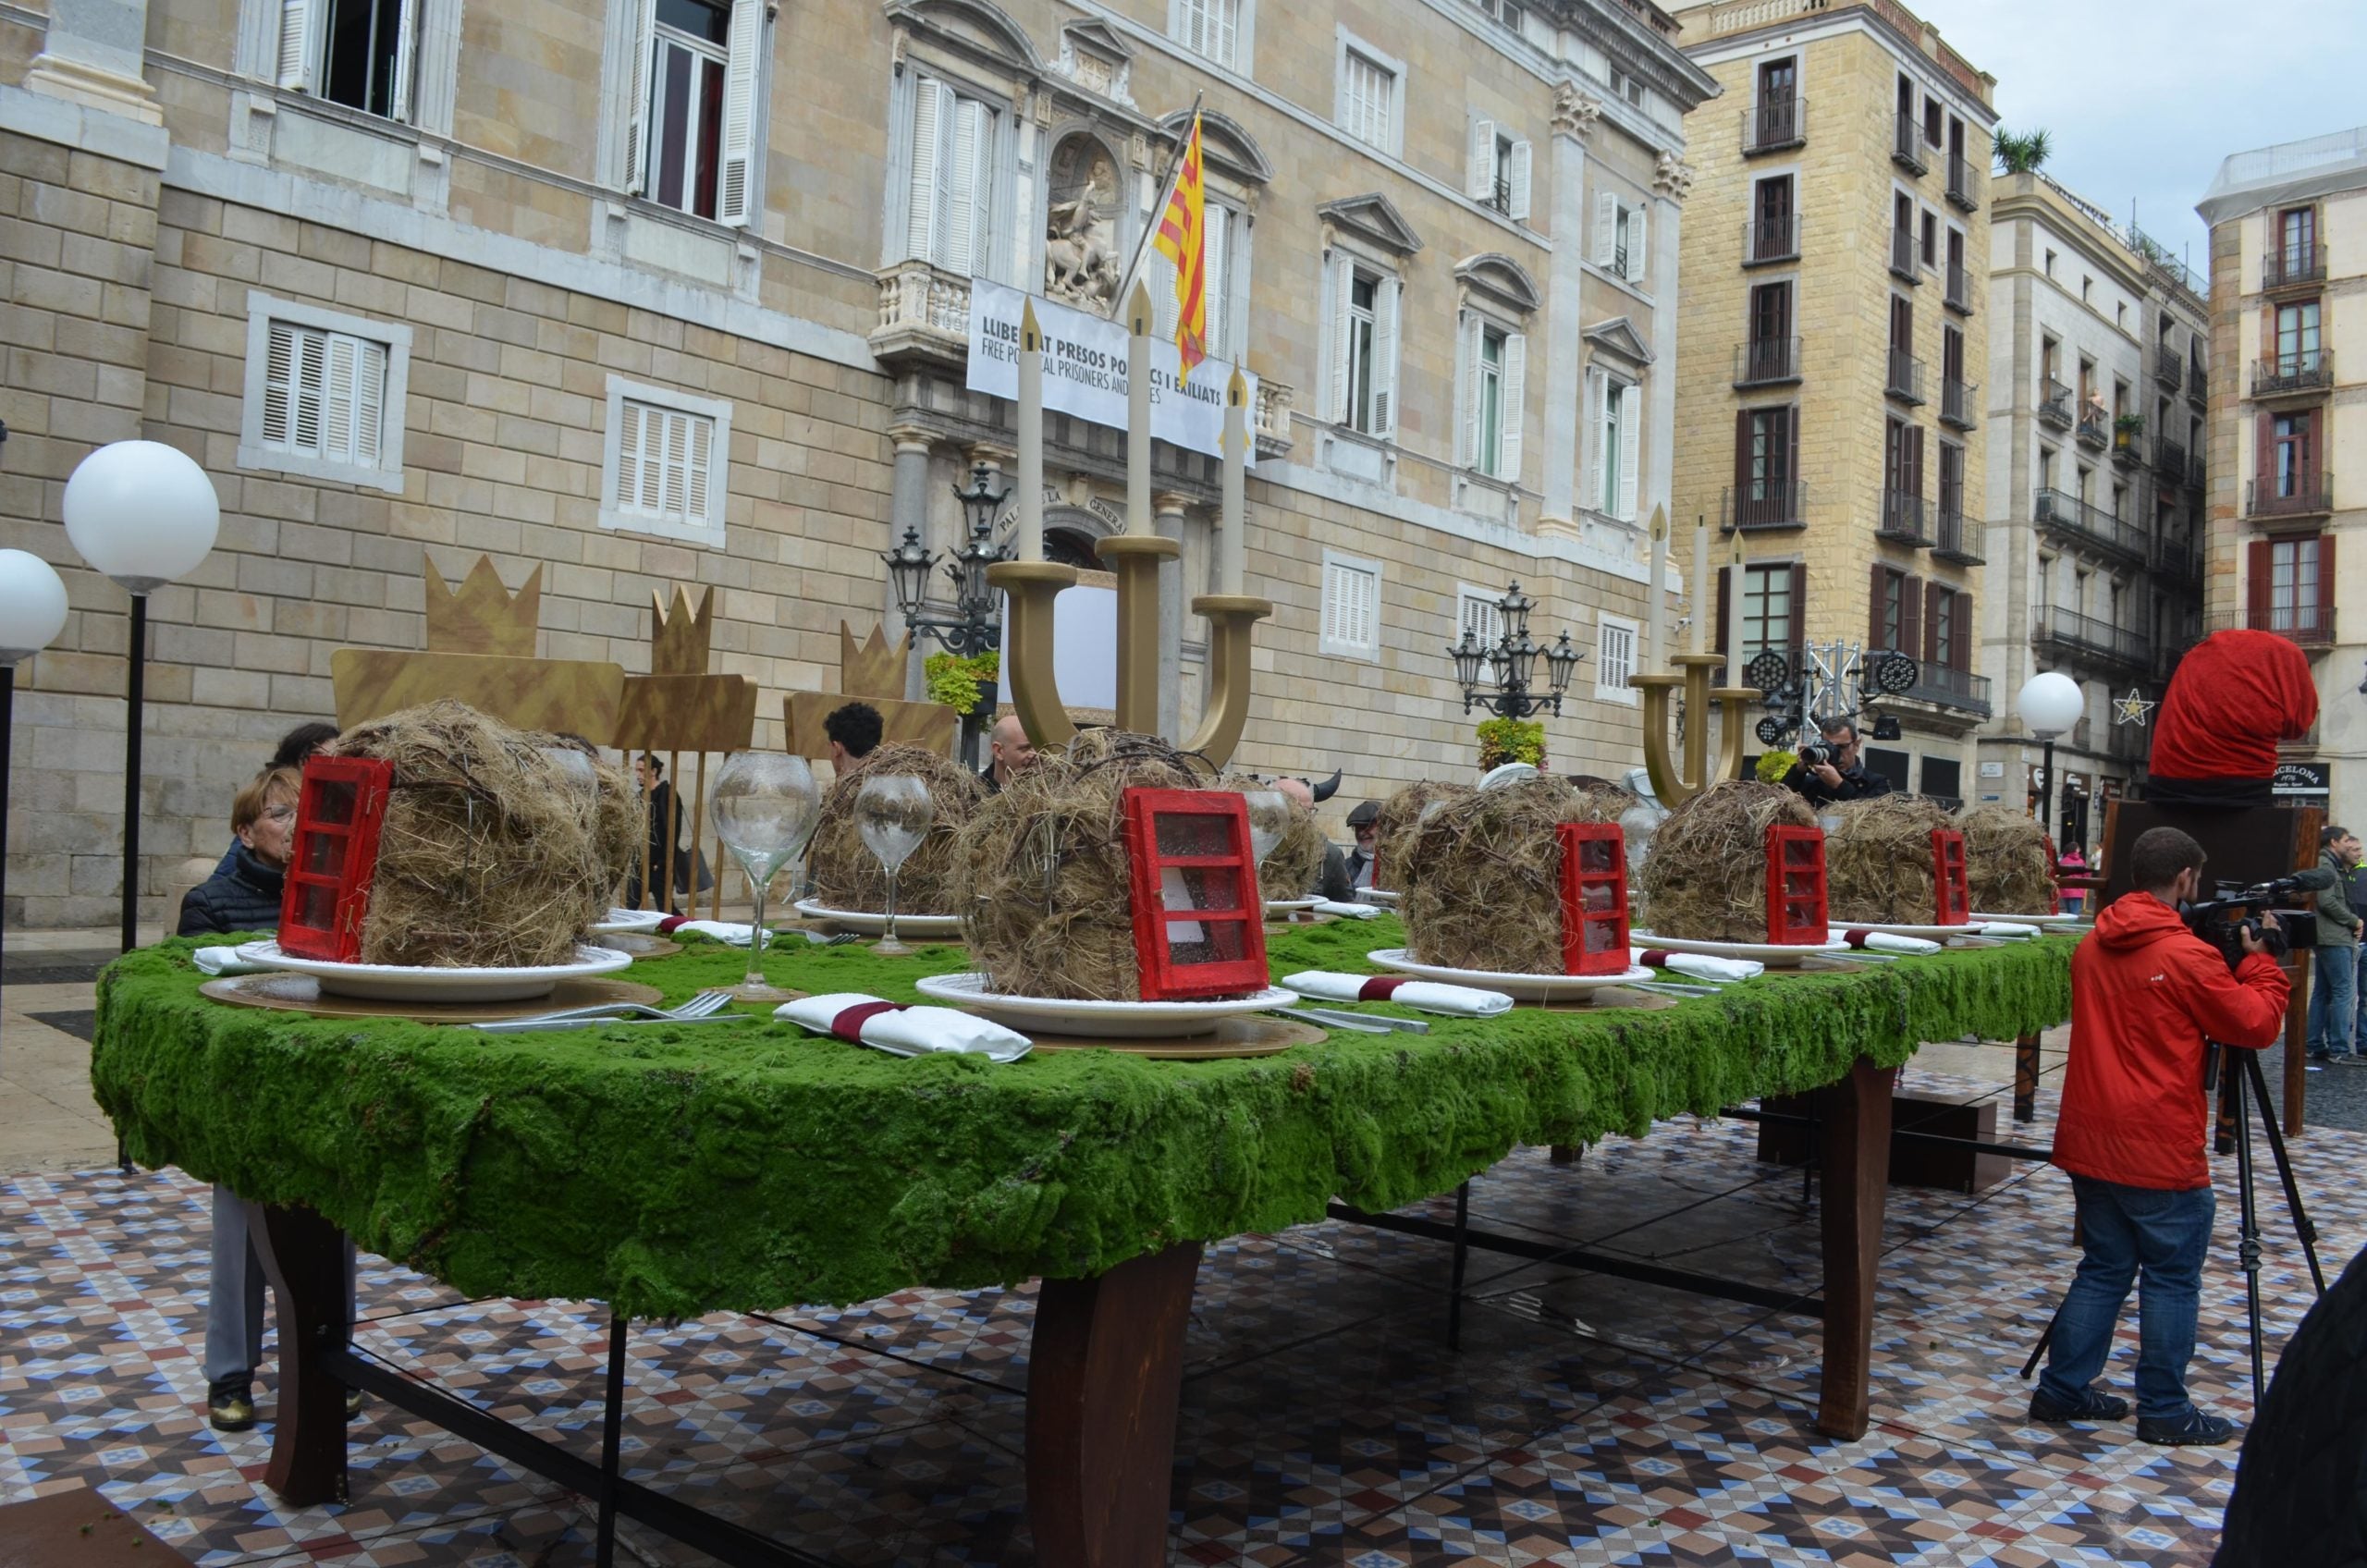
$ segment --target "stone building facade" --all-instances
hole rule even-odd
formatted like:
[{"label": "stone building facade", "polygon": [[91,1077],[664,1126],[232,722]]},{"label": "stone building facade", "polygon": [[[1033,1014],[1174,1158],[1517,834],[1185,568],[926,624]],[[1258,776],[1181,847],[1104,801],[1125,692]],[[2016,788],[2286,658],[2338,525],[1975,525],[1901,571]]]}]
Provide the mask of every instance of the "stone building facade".
[{"label": "stone building facade", "polygon": [[2367,815],[2367,715],[2362,715],[2360,673],[2367,644],[2367,503],[2360,487],[2367,468],[2367,127],[2230,155],[2197,208],[2211,228],[2211,355],[2207,625],[2247,625],[2293,638],[2309,656],[2319,685],[2320,720],[2312,735],[2286,748],[2281,790],[2291,799],[2327,805],[2331,822],[2351,823]]},{"label": "stone building facade", "polygon": [[[2208,307],[2191,277],[2156,244],[2039,173],[2001,176],[1992,188],[1990,461],[1993,518],[1988,532],[1980,667],[1997,694],[1996,715],[1981,732],[1977,799],[2032,802],[2047,789],[2059,838],[2091,851],[2103,831],[2102,802],[2141,781],[2152,728],[2116,717],[2116,700],[2158,701],[2169,669],[2200,631]],[[2086,716],[2054,747],[2058,779],[2041,780],[2042,752],[2010,705],[2024,681],[2040,669],[2058,669],[2081,684]]]},{"label": "stone building facade", "polygon": [[1689,324],[1679,352],[1679,428],[1697,434],[1674,476],[1678,523],[1705,518],[1745,545],[1740,610],[1744,657],[1843,641],[1906,653],[1921,662],[1919,684],[1883,707],[1902,721],[1901,740],[1870,742],[1867,760],[1901,788],[1951,799],[1968,793],[1973,729],[1991,714],[1991,693],[1972,657],[1990,484],[1979,391],[1987,377],[1986,195],[1993,83],[1893,0],[1722,0],[1680,10],[1681,45],[1720,82],[1723,117],[1702,116],[1688,156],[1699,168],[1680,280]]},{"label": "stone building facade", "polygon": [[[222,496],[222,540],[197,572],[153,595],[142,890],[152,920],[180,860],[219,851],[229,795],[289,724],[330,714],[329,653],[340,646],[420,647],[425,557],[455,580],[483,552],[513,587],[541,566],[543,652],[647,669],[651,589],[717,585],[716,666],[760,682],[758,745],[780,743],[780,692],[836,687],[839,621],[900,630],[878,555],[909,527],[943,550],[962,527],[953,486],[981,462],[1010,472],[1011,408],[964,386],[968,280],[977,276],[1092,306],[1115,288],[1196,94],[1204,94],[1215,258],[1214,348],[1262,377],[1246,587],[1278,605],[1260,632],[1246,766],[1349,774],[1345,802],[1415,777],[1460,775],[1476,754],[1444,647],[1517,577],[1548,633],[1568,625],[1589,655],[1548,739],[1556,766],[1610,772],[1638,760],[1636,710],[1624,681],[1643,606],[1640,520],[1670,495],[1685,113],[1714,89],[1647,0],[1287,7],[1241,0],[1131,0],[1114,5],[912,0],[775,7],[754,0],[611,0],[591,6],[320,0],[55,0],[0,10],[0,527],[63,571],[75,610],[58,644],[19,670],[9,921],[91,925],[115,909],[123,744],[125,596],[76,562],[58,525],[65,478],[94,445],[143,434],[190,452]],[[1167,586],[1176,722],[1196,709],[1200,632],[1181,606],[1208,585],[1217,474],[1205,458],[1159,447],[1157,516],[1185,550]],[[1054,416],[1047,464],[1055,548],[1085,552],[1120,516],[1122,434]]]}]

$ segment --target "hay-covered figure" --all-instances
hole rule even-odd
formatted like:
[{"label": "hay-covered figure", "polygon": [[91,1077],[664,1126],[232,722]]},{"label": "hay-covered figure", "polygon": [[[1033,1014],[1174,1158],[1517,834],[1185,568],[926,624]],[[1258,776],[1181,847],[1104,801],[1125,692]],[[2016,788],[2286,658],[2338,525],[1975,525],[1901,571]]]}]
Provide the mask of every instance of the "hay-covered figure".
[{"label": "hay-covered figure", "polygon": [[1398,864],[1411,878],[1400,890],[1412,953],[1421,963],[1445,968],[1513,974],[1564,973],[1562,823],[1616,824],[1638,798],[1616,786],[1539,777],[1472,791],[1434,795],[1418,817]]}]

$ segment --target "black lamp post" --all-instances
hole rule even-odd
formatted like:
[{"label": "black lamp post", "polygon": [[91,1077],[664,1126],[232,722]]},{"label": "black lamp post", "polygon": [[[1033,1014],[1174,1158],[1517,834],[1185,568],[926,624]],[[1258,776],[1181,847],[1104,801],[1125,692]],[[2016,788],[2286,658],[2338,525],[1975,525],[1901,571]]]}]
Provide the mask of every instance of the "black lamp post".
[{"label": "black lamp post", "polygon": [[[995,518],[1010,489],[995,487],[993,471],[984,463],[974,465],[969,486],[953,486],[968,521],[966,542],[943,563],[954,589],[955,611],[948,614],[928,609],[926,597],[931,571],[939,557],[923,545],[916,530],[908,527],[900,545],[879,557],[887,566],[899,607],[914,635],[927,634],[951,654],[964,657],[1000,649],[1000,627],[996,613],[996,593],[987,581],[987,568],[1010,557],[1008,548],[994,542]],[[963,718],[963,755],[975,763],[978,739],[991,723],[996,704],[994,684],[982,684],[977,704]]]},{"label": "black lamp post", "polygon": [[[1539,646],[1530,636],[1527,620],[1535,602],[1523,594],[1515,581],[1497,605],[1502,628],[1495,643],[1484,645],[1466,629],[1460,642],[1448,647],[1462,691],[1466,714],[1480,706],[1500,717],[1518,720],[1549,708],[1557,716],[1575,668],[1584,656],[1564,630],[1550,648]],[[1533,694],[1540,655],[1547,668],[1548,689],[1544,694]]]}]

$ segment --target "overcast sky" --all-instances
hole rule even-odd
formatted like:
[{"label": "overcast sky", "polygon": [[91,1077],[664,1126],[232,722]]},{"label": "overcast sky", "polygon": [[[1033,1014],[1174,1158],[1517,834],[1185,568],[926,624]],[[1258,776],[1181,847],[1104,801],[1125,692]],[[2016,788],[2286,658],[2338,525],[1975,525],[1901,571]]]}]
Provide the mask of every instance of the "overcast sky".
[{"label": "overcast sky", "polygon": [[2207,235],[2193,209],[2226,154],[2367,124],[2367,4],[2358,0],[1932,0],[1906,1],[1978,68],[1996,77],[1995,106],[2005,129],[2047,129],[2054,143],[2046,172],[2127,224],[2134,200],[2137,224],[2203,274]]}]

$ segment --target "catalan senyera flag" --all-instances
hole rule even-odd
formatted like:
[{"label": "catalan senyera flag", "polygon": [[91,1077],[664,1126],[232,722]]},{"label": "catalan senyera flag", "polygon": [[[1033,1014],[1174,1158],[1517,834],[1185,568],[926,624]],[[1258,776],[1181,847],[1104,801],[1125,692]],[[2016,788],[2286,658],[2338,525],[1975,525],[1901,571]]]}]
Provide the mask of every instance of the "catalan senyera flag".
[{"label": "catalan senyera flag", "polygon": [[1177,335],[1182,377],[1188,378],[1194,367],[1207,357],[1207,316],[1205,294],[1205,216],[1201,124],[1196,112],[1188,141],[1181,156],[1172,190],[1154,241],[1156,249],[1175,265],[1178,305]]}]

